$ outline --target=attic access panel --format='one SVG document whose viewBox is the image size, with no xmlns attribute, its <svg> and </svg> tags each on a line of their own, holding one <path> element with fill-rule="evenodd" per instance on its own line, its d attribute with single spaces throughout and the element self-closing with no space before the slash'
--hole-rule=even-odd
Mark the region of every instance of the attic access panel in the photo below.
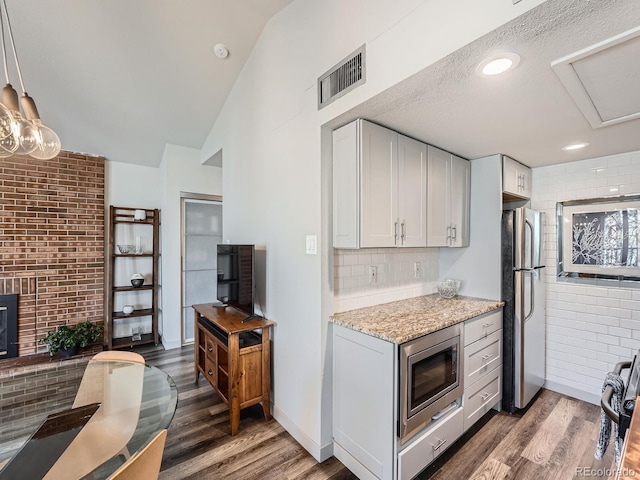
<svg viewBox="0 0 640 480">
<path fill-rule="evenodd" d="M 551 66 L 585 117 L 594 129 L 640 118 L 640 61 L 640 27 L 636 27 L 611 38 L 553 62 Z"/>
</svg>

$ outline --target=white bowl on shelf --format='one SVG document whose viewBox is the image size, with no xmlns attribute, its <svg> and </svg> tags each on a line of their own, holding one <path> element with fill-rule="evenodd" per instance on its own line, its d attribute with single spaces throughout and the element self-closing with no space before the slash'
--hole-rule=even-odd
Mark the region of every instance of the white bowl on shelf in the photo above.
<svg viewBox="0 0 640 480">
<path fill-rule="evenodd" d="M 133 305 L 127 305 L 123 306 L 122 310 L 124 314 L 131 314 L 134 310 L 135 309 Z"/>
<path fill-rule="evenodd" d="M 444 298 L 454 298 L 458 294 L 461 284 L 460 280 L 452 279 L 444 279 L 439 281 L 436 285 L 437 290 L 440 296 Z"/>
</svg>

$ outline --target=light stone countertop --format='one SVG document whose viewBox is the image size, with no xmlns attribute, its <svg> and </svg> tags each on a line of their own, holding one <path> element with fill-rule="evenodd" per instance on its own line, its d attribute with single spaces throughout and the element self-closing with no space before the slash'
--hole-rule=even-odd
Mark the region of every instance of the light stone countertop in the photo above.
<svg viewBox="0 0 640 480">
<path fill-rule="evenodd" d="M 397 344 L 401 344 L 425 335 L 502 307 L 505 302 L 470 297 L 458 296 L 451 299 L 442 298 L 437 294 L 432 294 L 335 314 L 330 322 Z"/>
</svg>

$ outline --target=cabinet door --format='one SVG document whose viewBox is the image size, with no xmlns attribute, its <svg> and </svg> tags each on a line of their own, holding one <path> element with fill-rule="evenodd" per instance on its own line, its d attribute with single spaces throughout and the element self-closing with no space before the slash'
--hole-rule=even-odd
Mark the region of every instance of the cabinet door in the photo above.
<svg viewBox="0 0 640 480">
<path fill-rule="evenodd" d="M 426 235 L 427 207 L 426 193 L 427 189 L 427 145 L 423 143 L 398 134 L 398 204 L 400 224 L 400 239 L 397 245 L 407 247 L 425 247 L 427 243 Z"/>
<path fill-rule="evenodd" d="M 427 246 L 448 246 L 450 234 L 450 197 L 451 155 L 447 152 L 429 145 L 428 150 L 427 195 Z"/>
<path fill-rule="evenodd" d="M 355 121 L 338 129 L 333 132 L 333 248 L 348 248 L 352 249 L 359 248 L 359 197 L 358 193 L 359 173 L 358 122 Z"/>
<path fill-rule="evenodd" d="M 526 166 L 507 156 L 503 156 L 503 192 L 516 196 L 517 198 L 528 199 L 531 197 L 531 170 Z"/>
<path fill-rule="evenodd" d="M 531 188 L 531 170 L 527 167 L 522 165 L 520 170 L 522 189 L 521 191 L 523 196 L 526 198 L 531 198 L 532 189 Z"/>
<path fill-rule="evenodd" d="M 361 160 L 360 164 L 361 182 L 361 214 L 360 247 L 394 247 L 399 240 L 397 189 L 397 133 L 383 127 L 361 120 Z"/>
<path fill-rule="evenodd" d="M 452 237 L 450 245 L 457 247 L 465 247 L 469 245 L 470 215 L 470 162 L 454 155 L 451 155 L 451 201 L 450 222 L 452 226 L 451 235 Z"/>
<path fill-rule="evenodd" d="M 518 167 L 518 163 L 514 160 L 508 157 L 503 156 L 503 192 L 504 192 L 520 196 L 521 195 L 519 185 L 520 185 Z"/>
</svg>

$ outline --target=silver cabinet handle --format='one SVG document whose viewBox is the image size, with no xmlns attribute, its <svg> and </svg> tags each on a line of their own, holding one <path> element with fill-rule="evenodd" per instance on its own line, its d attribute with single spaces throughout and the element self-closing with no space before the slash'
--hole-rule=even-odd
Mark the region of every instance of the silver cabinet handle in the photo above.
<svg viewBox="0 0 640 480">
<path fill-rule="evenodd" d="M 440 439 L 436 445 L 432 445 L 433 451 L 436 451 L 440 449 L 447 441 L 447 439 Z"/>
<path fill-rule="evenodd" d="M 493 354 L 486 354 L 481 357 L 483 363 L 484 362 L 485 362 L 494 356 Z"/>
<path fill-rule="evenodd" d="M 482 394 L 484 395 L 481 395 L 482 402 L 485 402 L 491 395 L 490 393 L 486 392 L 484 393 Z"/>
<path fill-rule="evenodd" d="M 447 244 L 450 244 L 451 234 L 451 226 L 450 224 L 447 228 Z"/>
<path fill-rule="evenodd" d="M 457 225 L 453 225 L 452 229 L 453 235 L 453 243 L 455 243 L 457 239 Z"/>
<path fill-rule="evenodd" d="M 398 221 L 397 221 L 395 222 L 394 223 L 394 245 L 396 245 L 397 244 L 398 232 L 397 233 L 398 225 Z"/>
<path fill-rule="evenodd" d="M 402 221 L 401 226 L 401 244 L 404 244 L 406 237 L 406 219 Z"/>
</svg>

